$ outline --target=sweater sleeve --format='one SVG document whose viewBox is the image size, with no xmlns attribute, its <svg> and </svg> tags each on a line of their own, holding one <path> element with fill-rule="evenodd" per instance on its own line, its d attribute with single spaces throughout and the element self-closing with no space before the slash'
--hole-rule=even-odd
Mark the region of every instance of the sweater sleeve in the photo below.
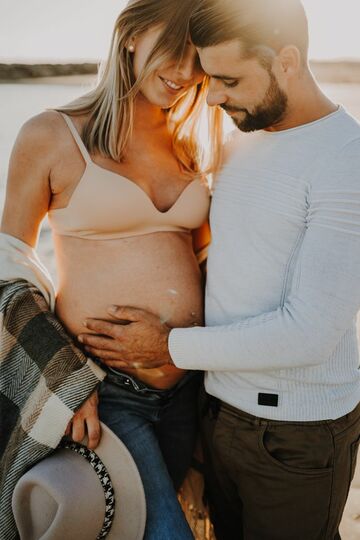
<svg viewBox="0 0 360 540">
<path fill-rule="evenodd" d="M 0 232 L 0 280 L 7 281 L 15 279 L 23 279 L 31 283 L 40 290 L 50 307 L 52 312 L 55 308 L 55 288 L 49 272 L 40 260 L 36 251 L 30 246 L 21 240 L 10 235 Z"/>
<path fill-rule="evenodd" d="M 328 360 L 341 338 L 352 326 L 360 306 L 360 138 L 347 145 L 314 183 L 311 195 L 307 222 L 288 292 L 284 302 L 277 310 L 234 322 L 230 325 L 171 330 L 169 338 L 169 350 L 175 364 L 178 368 L 229 371 L 256 371 L 320 365 Z"/>
</svg>

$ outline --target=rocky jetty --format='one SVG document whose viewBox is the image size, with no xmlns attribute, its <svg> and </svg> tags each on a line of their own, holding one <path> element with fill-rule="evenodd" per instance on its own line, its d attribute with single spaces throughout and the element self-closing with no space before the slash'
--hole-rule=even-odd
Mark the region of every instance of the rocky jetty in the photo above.
<svg viewBox="0 0 360 540">
<path fill-rule="evenodd" d="M 20 63 L 0 63 L 0 81 L 12 81 L 35 78 L 80 75 L 95 75 L 98 71 L 98 64 L 89 62 L 85 63 L 24 64 Z M 311 61 L 311 67 L 317 79 L 322 82 L 345 83 L 360 83 L 360 61 L 340 61 Z"/>
<path fill-rule="evenodd" d="M 0 81 L 14 81 L 24 79 L 64 76 L 79 75 L 92 75 L 97 73 L 98 69 L 98 64 L 94 63 L 81 63 L 77 64 L 73 63 L 61 64 L 49 64 L 51 63 L 42 64 L 0 63 Z"/>
</svg>

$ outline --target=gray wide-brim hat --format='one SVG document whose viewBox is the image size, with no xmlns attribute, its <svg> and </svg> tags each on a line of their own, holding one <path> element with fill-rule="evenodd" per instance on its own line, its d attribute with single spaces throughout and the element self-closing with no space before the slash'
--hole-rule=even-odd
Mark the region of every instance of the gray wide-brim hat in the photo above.
<svg viewBox="0 0 360 540">
<path fill-rule="evenodd" d="M 21 540 L 93 540 L 106 537 L 106 540 L 143 540 L 146 518 L 146 508 L 144 490 L 135 462 L 126 447 L 107 426 L 101 423 L 102 435 L 99 446 L 93 451 L 75 443 L 69 443 L 70 447 L 58 449 L 50 456 L 38 463 L 23 475 L 16 485 L 13 495 L 12 506 L 15 519 Z"/>
</svg>

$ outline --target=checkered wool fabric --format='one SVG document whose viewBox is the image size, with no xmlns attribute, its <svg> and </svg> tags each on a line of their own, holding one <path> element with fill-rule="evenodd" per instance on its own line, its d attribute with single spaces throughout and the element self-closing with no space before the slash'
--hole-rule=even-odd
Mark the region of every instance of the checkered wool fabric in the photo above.
<svg viewBox="0 0 360 540">
<path fill-rule="evenodd" d="M 18 536 L 11 508 L 12 493 L 19 478 L 32 466 L 52 452 L 58 445 L 74 412 L 93 391 L 104 375 L 101 369 L 90 360 L 77 348 L 60 323 L 50 311 L 44 298 L 36 287 L 23 280 L 0 281 L 0 540 L 15 540 Z"/>
</svg>

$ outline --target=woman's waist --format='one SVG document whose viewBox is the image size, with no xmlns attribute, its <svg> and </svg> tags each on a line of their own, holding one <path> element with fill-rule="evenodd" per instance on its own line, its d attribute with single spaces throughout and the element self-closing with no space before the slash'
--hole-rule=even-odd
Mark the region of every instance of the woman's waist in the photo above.
<svg viewBox="0 0 360 540">
<path fill-rule="evenodd" d="M 168 365 L 162 366 L 161 368 L 147 369 L 131 369 L 121 368 L 121 370 L 108 367 L 100 362 L 98 363 L 106 372 L 108 381 L 119 385 L 129 389 L 129 390 L 146 394 L 145 388 L 148 390 L 155 389 L 153 390 L 167 391 L 179 384 L 183 379 L 187 372 L 174 366 Z"/>
<path fill-rule="evenodd" d="M 141 373 L 134 370 L 131 372 L 126 372 L 110 368 L 105 368 L 107 373 L 105 381 L 115 385 L 131 393 L 151 399 L 167 401 L 170 398 L 191 379 L 196 378 L 199 380 L 200 372 L 178 370 L 170 376 L 166 380 L 162 380 L 150 374 L 146 377 L 146 373 Z M 95 359 L 103 369 L 104 367 L 102 364 Z M 147 370 L 151 372 L 156 370 Z"/>
</svg>

